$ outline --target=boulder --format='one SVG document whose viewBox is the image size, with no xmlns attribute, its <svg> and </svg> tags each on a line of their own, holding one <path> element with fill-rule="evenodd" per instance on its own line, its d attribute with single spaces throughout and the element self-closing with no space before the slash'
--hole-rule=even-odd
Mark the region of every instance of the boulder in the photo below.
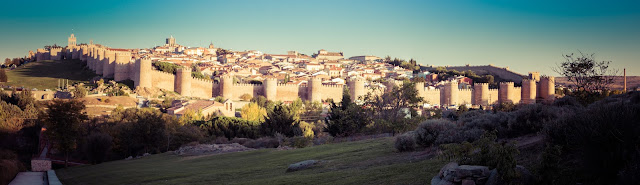
<svg viewBox="0 0 640 185">
<path fill-rule="evenodd" d="M 488 167 L 484 166 L 461 165 L 455 169 L 455 178 L 460 179 L 465 179 L 469 177 L 476 177 L 474 178 L 482 177 L 486 177 L 490 175 L 490 172 Z"/>
<path fill-rule="evenodd" d="M 473 180 L 465 179 L 464 181 L 463 179 L 461 185 L 476 185 L 475 181 Z"/>
<path fill-rule="evenodd" d="M 289 165 L 289 166 L 286 171 L 287 172 L 291 172 L 306 169 L 311 167 L 319 162 L 318 160 L 306 160 L 304 161 L 303 161 Z"/>
<path fill-rule="evenodd" d="M 454 162 L 451 162 L 449 163 L 443 167 L 441 169 L 438 175 L 441 178 L 445 177 L 448 174 L 454 171 L 459 166 L 458 163 Z"/>
</svg>

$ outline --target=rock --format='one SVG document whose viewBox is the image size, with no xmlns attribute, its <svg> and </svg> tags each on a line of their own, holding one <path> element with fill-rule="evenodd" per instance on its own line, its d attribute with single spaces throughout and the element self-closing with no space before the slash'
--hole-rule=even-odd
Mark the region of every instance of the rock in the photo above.
<svg viewBox="0 0 640 185">
<path fill-rule="evenodd" d="M 124 159 L 126 160 L 130 160 L 134 158 L 131 156 L 128 157 Z"/>
<path fill-rule="evenodd" d="M 461 185 L 476 185 L 476 183 L 474 181 L 469 179 L 465 179 L 464 181 L 463 179 Z"/>
<path fill-rule="evenodd" d="M 306 160 L 304 161 L 303 161 L 289 165 L 289 166 L 286 171 L 287 172 L 291 172 L 305 169 L 309 168 L 314 165 L 318 163 L 320 161 L 316 160 Z"/>
<path fill-rule="evenodd" d="M 447 174 L 453 171 L 459 166 L 458 163 L 454 162 L 450 162 L 452 163 L 449 163 L 443 167 L 441 169 L 438 175 L 441 178 L 445 177 Z"/>
<path fill-rule="evenodd" d="M 146 153 L 144 153 L 143 156 L 148 156 L 152 154 Z"/>
<path fill-rule="evenodd" d="M 466 165 L 462 165 L 455 169 L 455 177 L 458 179 L 464 179 L 468 177 L 473 177 L 474 175 L 479 177 L 482 176 L 487 176 L 485 175 L 489 174 L 489 168 L 485 166 L 476 166 Z"/>
<path fill-rule="evenodd" d="M 494 170 L 491 170 L 490 174 L 485 184 L 486 185 L 498 185 L 499 181 L 499 175 L 497 171 L 497 169 L 492 169 Z"/>
<path fill-rule="evenodd" d="M 431 185 L 439 185 L 442 180 L 442 178 L 441 180 L 438 176 L 434 176 L 431 180 Z"/>
<path fill-rule="evenodd" d="M 518 174 L 519 174 L 519 178 L 517 180 L 519 183 L 524 185 L 533 184 L 534 178 L 531 172 L 523 166 L 519 165 L 517 165 L 515 169 Z"/>
</svg>

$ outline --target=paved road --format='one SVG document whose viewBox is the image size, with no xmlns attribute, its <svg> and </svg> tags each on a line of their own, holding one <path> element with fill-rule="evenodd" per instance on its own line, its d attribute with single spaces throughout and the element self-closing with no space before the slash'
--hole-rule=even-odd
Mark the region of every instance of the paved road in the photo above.
<svg viewBox="0 0 640 185">
<path fill-rule="evenodd" d="M 45 172 L 21 172 L 17 174 L 17 176 L 8 184 L 11 185 L 45 185 L 48 183 L 46 182 L 45 181 Z"/>
</svg>

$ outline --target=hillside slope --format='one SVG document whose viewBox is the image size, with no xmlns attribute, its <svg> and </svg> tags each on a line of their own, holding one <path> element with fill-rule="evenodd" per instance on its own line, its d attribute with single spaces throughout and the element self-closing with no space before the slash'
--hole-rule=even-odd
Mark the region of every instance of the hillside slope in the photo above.
<svg viewBox="0 0 640 185">
<path fill-rule="evenodd" d="M 523 78 L 523 77 L 527 76 L 512 71 L 508 69 L 495 66 L 491 65 L 486 65 L 488 66 L 444 66 L 449 70 L 456 70 L 461 72 L 465 71 L 470 70 L 479 75 L 487 75 L 487 74 L 507 80 L 512 81 L 517 83 L 521 83 Z M 430 70 L 434 69 L 439 66 L 428 67 L 426 66 L 422 66 L 420 70 Z"/>
<path fill-rule="evenodd" d="M 13 70 L 7 70 L 6 73 L 8 77 L 8 82 L 2 83 L 3 85 L 7 85 L 20 87 L 44 89 L 55 89 L 58 85 L 58 80 L 68 80 L 70 85 L 77 82 L 88 82 L 92 77 L 96 76 L 96 74 L 84 68 L 81 61 L 77 60 L 64 60 L 58 61 L 47 60 L 28 63 Z"/>
<path fill-rule="evenodd" d="M 397 153 L 393 146 L 393 138 L 380 138 L 370 140 L 322 145 L 299 149 L 279 151 L 275 149 L 263 149 L 251 151 L 199 157 L 179 157 L 170 152 L 132 160 L 124 160 L 109 162 L 97 165 L 85 166 L 56 170 L 59 178 L 65 185 L 84 184 L 428 184 L 432 178 L 446 162 L 432 159 L 423 152 Z M 287 165 L 309 159 L 324 160 L 319 166 L 310 169 L 286 173 Z"/>
</svg>

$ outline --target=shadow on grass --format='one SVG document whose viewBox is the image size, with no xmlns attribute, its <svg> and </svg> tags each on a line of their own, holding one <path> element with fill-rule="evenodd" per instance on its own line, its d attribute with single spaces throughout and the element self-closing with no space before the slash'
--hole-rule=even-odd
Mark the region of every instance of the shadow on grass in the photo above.
<svg viewBox="0 0 640 185">
<path fill-rule="evenodd" d="M 65 79 L 79 81 L 88 81 L 97 74 L 89 70 L 84 68 L 83 62 L 79 60 L 62 60 L 60 61 L 45 61 L 33 62 L 14 70 L 13 73 L 22 77 L 44 77 Z"/>
</svg>

